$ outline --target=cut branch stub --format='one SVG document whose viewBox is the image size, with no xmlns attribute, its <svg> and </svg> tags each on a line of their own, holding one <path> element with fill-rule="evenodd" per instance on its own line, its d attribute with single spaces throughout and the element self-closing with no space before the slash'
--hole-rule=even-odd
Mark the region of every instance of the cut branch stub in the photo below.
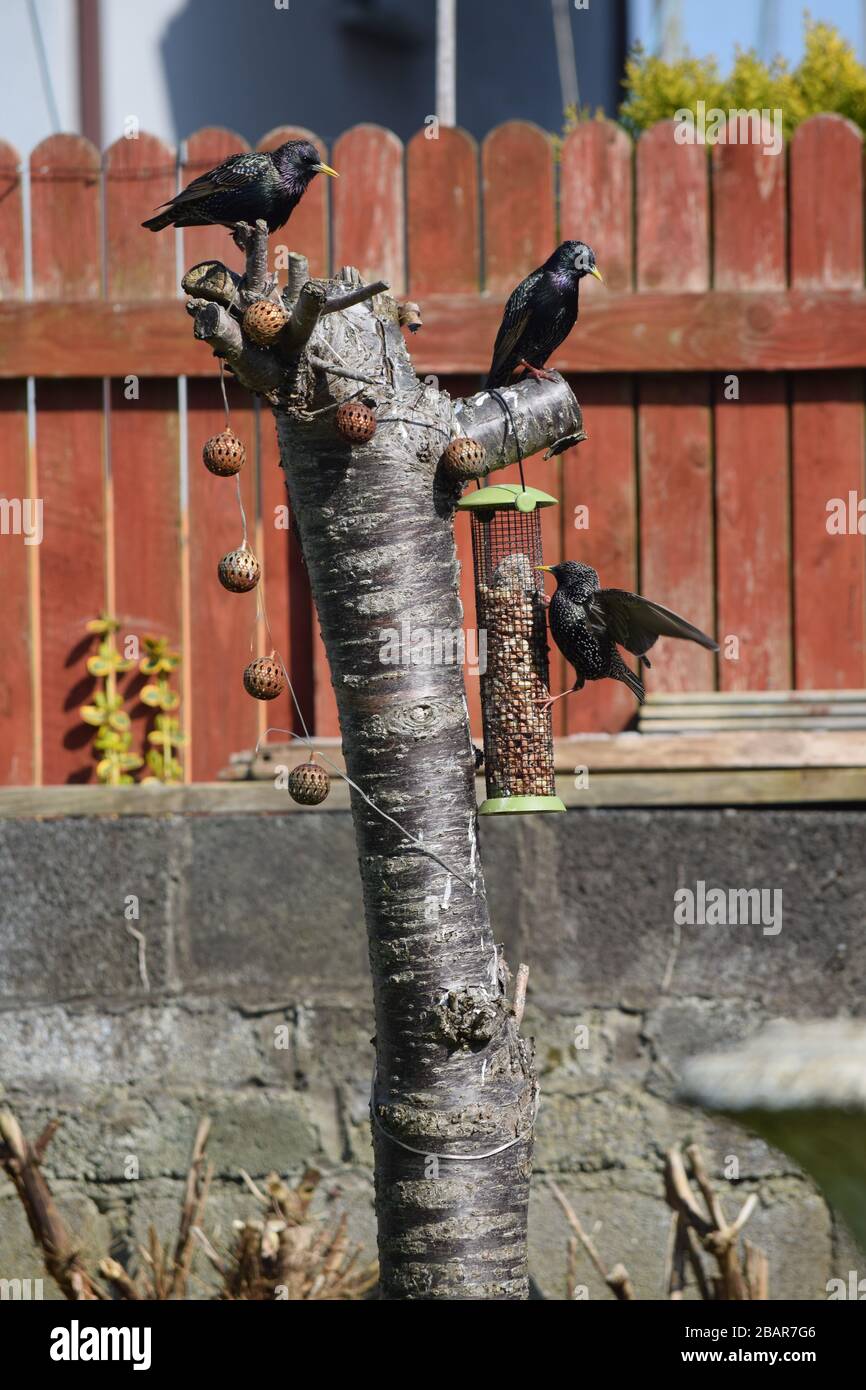
<svg viewBox="0 0 866 1390">
<path fill-rule="evenodd" d="M 484 448 L 488 463 L 487 472 L 506 467 L 518 461 L 518 457 L 529 458 L 541 450 L 555 448 L 559 441 L 580 442 L 584 437 L 582 411 L 568 383 L 558 373 L 553 380 L 525 380 L 498 390 L 496 395 L 487 389 L 454 404 L 460 433 L 474 440 Z"/>
</svg>

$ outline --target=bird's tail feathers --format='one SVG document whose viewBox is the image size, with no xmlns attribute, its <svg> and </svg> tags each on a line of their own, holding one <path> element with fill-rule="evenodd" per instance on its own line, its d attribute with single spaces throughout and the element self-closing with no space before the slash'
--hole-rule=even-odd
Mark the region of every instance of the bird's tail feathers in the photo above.
<svg viewBox="0 0 866 1390">
<path fill-rule="evenodd" d="M 645 688 L 640 676 L 634 673 L 619 656 L 619 654 L 615 652 L 611 672 L 612 677 L 627 685 L 640 704 L 644 704 L 645 696 Z"/>
<path fill-rule="evenodd" d="M 174 219 L 174 215 L 173 211 L 169 210 L 143 222 L 141 226 L 155 232 L 161 230 L 173 224 Z"/>
</svg>

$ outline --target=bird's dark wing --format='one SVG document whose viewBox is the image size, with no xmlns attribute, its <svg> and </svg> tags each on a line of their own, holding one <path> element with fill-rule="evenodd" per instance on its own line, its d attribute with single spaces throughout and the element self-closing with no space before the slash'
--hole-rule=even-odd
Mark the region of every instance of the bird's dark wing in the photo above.
<svg viewBox="0 0 866 1390">
<path fill-rule="evenodd" d="M 601 589 L 586 603 L 589 626 L 596 632 L 607 630 L 617 643 L 636 655 L 641 656 L 652 647 L 661 635 L 695 642 L 707 649 L 717 652 L 718 644 L 694 625 L 661 605 L 630 592 L 617 589 Z"/>
<path fill-rule="evenodd" d="M 532 292 L 541 278 L 543 272 L 539 270 L 534 272 L 518 285 L 509 298 L 505 307 L 501 324 L 494 344 L 493 357 L 489 373 L 489 379 L 499 378 L 517 349 L 521 338 L 530 320 Z"/>
<path fill-rule="evenodd" d="M 260 160 L 245 153 L 240 153 L 225 160 L 221 165 L 195 179 L 185 188 L 173 198 L 161 206 L 177 206 L 197 201 L 219 191 L 243 188 L 255 182 L 261 175 Z"/>
</svg>

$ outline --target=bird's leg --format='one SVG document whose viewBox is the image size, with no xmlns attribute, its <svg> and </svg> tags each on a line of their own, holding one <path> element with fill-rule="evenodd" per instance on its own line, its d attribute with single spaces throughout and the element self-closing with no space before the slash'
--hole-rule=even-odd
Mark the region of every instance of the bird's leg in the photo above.
<svg viewBox="0 0 866 1390">
<path fill-rule="evenodd" d="M 539 698 L 536 702 L 540 707 L 542 711 L 549 709 L 555 702 L 564 697 L 576 692 L 580 687 L 574 686 L 554 696 L 548 696 Z"/>
<path fill-rule="evenodd" d="M 522 360 L 517 363 L 516 371 L 522 369 L 530 375 L 536 380 L 556 381 L 558 379 L 556 374 L 550 371 L 534 367 L 524 360 Z"/>
<path fill-rule="evenodd" d="M 232 238 L 235 244 L 242 252 L 246 253 L 248 249 L 250 241 L 253 235 L 253 228 L 246 222 L 240 221 L 234 225 L 232 233 Z"/>
</svg>

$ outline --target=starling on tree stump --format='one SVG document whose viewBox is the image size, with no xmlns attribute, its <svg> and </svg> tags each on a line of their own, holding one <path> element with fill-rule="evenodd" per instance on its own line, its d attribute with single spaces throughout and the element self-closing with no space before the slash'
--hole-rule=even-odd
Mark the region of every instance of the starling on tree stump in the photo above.
<svg viewBox="0 0 866 1390">
<path fill-rule="evenodd" d="M 657 603 L 625 590 L 600 588 L 598 574 L 590 565 L 568 561 L 554 566 L 537 567 L 554 575 L 558 586 L 549 605 L 549 629 L 557 646 L 575 670 L 576 680 L 572 689 L 545 699 L 545 707 L 584 686 L 586 680 L 610 678 L 624 682 L 642 704 L 645 696 L 643 681 L 624 662 L 617 649 L 617 643 L 639 657 L 640 664 L 648 668 L 651 664 L 645 654 L 662 635 L 695 642 L 711 651 L 718 651 L 718 644 L 692 624 Z"/>
<path fill-rule="evenodd" d="M 494 347 L 493 358 L 485 385 L 488 389 L 508 385 L 517 370 L 521 370 L 537 378 L 551 377 L 542 370 L 547 360 L 566 338 L 577 320 L 579 282 L 586 274 L 603 279 L 596 265 L 594 252 L 584 242 L 571 240 L 562 243 L 547 261 L 519 284 L 508 299 Z"/>
<path fill-rule="evenodd" d="M 285 225 L 315 175 L 321 172 L 337 178 L 337 172 L 322 162 L 315 146 L 306 141 L 288 141 L 271 152 L 245 152 L 230 156 L 215 168 L 197 178 L 165 205 L 163 211 L 141 224 L 154 232 L 169 226 L 187 227 L 217 224 L 233 229 L 240 222 L 253 226 L 260 219 L 266 222 L 270 233 Z"/>
</svg>

